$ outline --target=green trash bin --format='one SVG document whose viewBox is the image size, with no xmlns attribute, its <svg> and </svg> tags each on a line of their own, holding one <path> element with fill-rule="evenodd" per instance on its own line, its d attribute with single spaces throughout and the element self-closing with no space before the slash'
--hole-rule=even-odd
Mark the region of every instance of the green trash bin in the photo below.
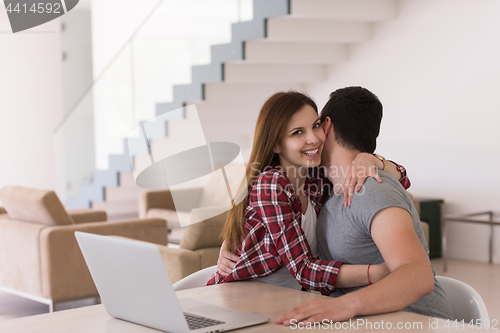
<svg viewBox="0 0 500 333">
<path fill-rule="evenodd" d="M 441 207 L 445 200 L 439 199 L 417 198 L 420 203 L 420 219 L 425 222 L 429 223 L 429 244 L 430 258 L 437 258 L 442 256 L 441 231 Z"/>
</svg>

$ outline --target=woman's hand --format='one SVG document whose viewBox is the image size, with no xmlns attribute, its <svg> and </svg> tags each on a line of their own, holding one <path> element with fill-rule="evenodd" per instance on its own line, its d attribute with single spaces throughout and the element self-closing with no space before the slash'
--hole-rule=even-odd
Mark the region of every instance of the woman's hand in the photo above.
<svg viewBox="0 0 500 333">
<path fill-rule="evenodd" d="M 354 191 L 359 192 L 365 182 L 366 178 L 371 177 L 375 178 L 378 182 L 382 182 L 382 181 L 376 170 L 380 163 L 383 163 L 371 154 L 367 153 L 359 153 L 355 158 L 347 171 L 347 175 L 342 189 L 340 193 L 344 195 L 344 207 L 351 206 Z"/>
<path fill-rule="evenodd" d="M 225 241 L 224 241 L 221 247 L 221 248 L 217 264 L 217 270 L 220 275 L 225 277 L 226 276 L 230 274 L 239 258 L 238 256 L 226 249 L 226 245 Z"/>
<path fill-rule="evenodd" d="M 389 268 L 386 263 L 382 263 L 382 264 L 375 265 L 371 265 L 369 269 L 369 274 L 370 280 L 373 284 L 379 281 L 391 273 L 390 269 Z"/>
</svg>

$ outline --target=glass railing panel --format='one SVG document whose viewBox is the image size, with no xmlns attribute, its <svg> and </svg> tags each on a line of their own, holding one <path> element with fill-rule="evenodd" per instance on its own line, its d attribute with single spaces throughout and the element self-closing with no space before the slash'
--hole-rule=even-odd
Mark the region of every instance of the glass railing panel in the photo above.
<svg viewBox="0 0 500 333">
<path fill-rule="evenodd" d="M 191 83 L 191 66 L 210 64 L 210 45 L 228 43 L 231 39 L 231 23 L 252 19 L 252 0 L 164 0 L 160 4 L 102 73 L 94 73 L 95 80 L 93 85 L 81 99 L 79 103 L 70 110 L 55 132 L 58 178 L 58 193 L 65 202 L 80 199 L 81 185 L 92 183 L 94 170 L 107 170 L 109 166 L 109 155 L 120 155 L 124 153 L 124 141 L 133 130 L 143 122 L 156 116 L 156 103 L 169 103 L 174 99 L 172 86 Z"/>
<path fill-rule="evenodd" d="M 56 170 L 56 191 L 63 202 L 67 202 L 70 198 L 75 200 L 80 198 L 81 185 L 91 183 L 95 166 L 95 155 L 94 144 L 95 140 L 94 131 L 94 99 L 92 90 L 89 90 L 81 99 L 71 116 L 66 119 L 64 125 L 59 128 L 54 134 Z"/>
<path fill-rule="evenodd" d="M 94 124 L 95 146 L 94 148 L 96 164 L 95 168 L 104 170 L 109 167 L 108 160 L 108 156 L 112 154 L 123 154 L 123 133 L 131 131 L 136 125 L 134 85 L 132 67 L 132 54 L 133 50 L 130 42 L 122 52 L 108 68 L 106 73 L 99 80 L 95 82 L 92 89 L 94 98 Z"/>
</svg>

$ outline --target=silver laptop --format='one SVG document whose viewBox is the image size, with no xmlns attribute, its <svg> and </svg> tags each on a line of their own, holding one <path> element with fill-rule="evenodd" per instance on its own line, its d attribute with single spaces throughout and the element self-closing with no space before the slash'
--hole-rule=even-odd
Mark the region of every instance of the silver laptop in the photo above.
<svg viewBox="0 0 500 333">
<path fill-rule="evenodd" d="M 168 332 L 219 332 L 268 322 L 269 318 L 264 316 L 221 307 L 211 304 L 190 299 L 177 299 L 159 251 L 156 245 L 149 243 L 115 238 L 79 232 L 74 232 L 86 262 L 107 312 L 113 317 Z"/>
</svg>

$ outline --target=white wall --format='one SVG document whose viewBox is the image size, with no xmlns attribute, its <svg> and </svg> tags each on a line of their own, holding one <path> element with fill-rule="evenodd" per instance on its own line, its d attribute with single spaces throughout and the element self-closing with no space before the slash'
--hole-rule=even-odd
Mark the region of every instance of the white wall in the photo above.
<svg viewBox="0 0 500 333">
<path fill-rule="evenodd" d="M 54 189 L 55 185 L 53 131 L 62 114 L 62 88 L 60 30 L 60 21 L 57 19 L 28 31 L 12 34 L 4 6 L 0 5 L 0 81 L 0 188 L 7 185 L 20 185 L 39 188 Z"/>
<path fill-rule="evenodd" d="M 359 85 L 366 87 L 379 96 L 384 106 L 384 118 L 376 152 L 406 165 L 412 182 L 411 193 L 420 197 L 441 198 L 445 199 L 444 214 L 455 214 L 488 210 L 500 210 L 500 100 L 499 96 L 500 76 L 500 0 L 483 0 L 480 5 L 474 0 L 400 0 L 397 19 L 374 26 L 373 40 L 353 47 L 350 58 L 346 63 L 331 68 L 327 82 L 309 87 L 309 92 L 322 107 L 331 91 L 344 86 Z M 475 225 L 450 224 L 448 236 L 448 248 L 450 256 L 481 261 L 487 261 L 487 227 Z M 493 260 L 500 263 L 500 230 L 496 230 L 496 247 Z"/>
</svg>

